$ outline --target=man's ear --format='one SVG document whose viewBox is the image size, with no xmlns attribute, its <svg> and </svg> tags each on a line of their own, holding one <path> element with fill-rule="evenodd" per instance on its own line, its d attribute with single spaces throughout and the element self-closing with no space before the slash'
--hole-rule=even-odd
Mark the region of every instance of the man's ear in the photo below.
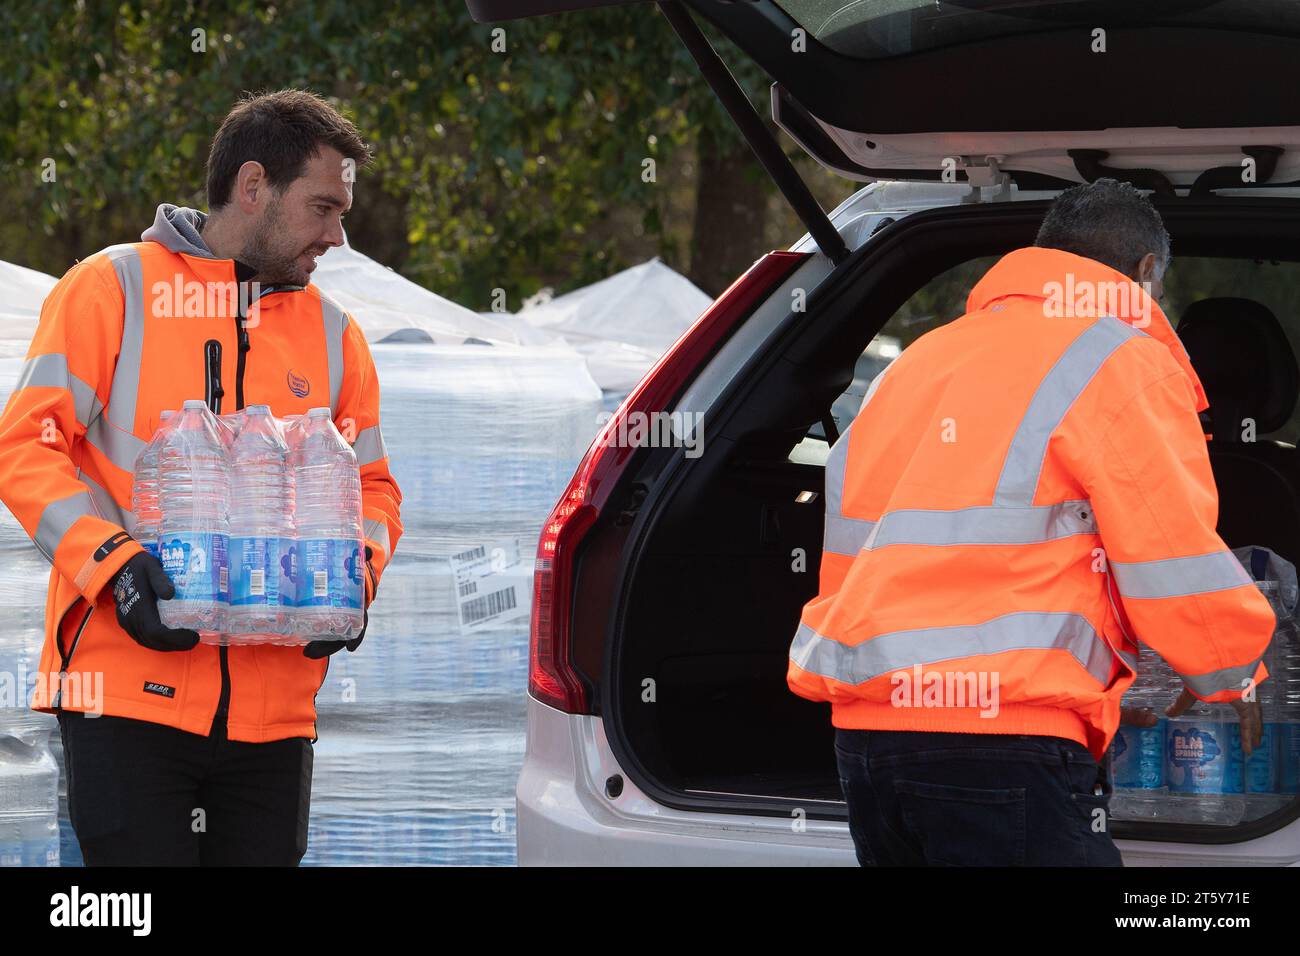
<svg viewBox="0 0 1300 956">
<path fill-rule="evenodd" d="M 1158 264 L 1158 257 L 1153 253 L 1147 253 L 1139 260 L 1134 278 L 1137 282 L 1149 282 L 1153 281 L 1157 278 Z"/>
</svg>

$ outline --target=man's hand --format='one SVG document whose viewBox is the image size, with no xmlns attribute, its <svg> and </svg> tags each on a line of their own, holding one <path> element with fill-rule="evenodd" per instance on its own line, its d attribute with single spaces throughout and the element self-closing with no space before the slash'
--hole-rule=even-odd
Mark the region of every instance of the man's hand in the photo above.
<svg viewBox="0 0 1300 956">
<path fill-rule="evenodd" d="M 361 631 L 354 639 L 347 641 L 327 641 L 319 640 L 309 642 L 303 649 L 304 656 L 313 659 L 318 659 L 332 655 L 346 646 L 350 653 L 356 651 L 363 639 L 368 623 L 368 609 L 363 611 L 363 625 Z"/>
<path fill-rule="evenodd" d="M 371 547 L 365 546 L 366 562 L 366 586 L 364 590 L 363 626 L 357 637 L 349 641 L 311 641 L 304 648 L 303 655 L 314 660 L 332 655 L 346 646 L 350 653 L 356 651 L 363 639 L 368 623 L 368 606 L 373 600 L 375 589 L 373 571 L 370 563 L 373 555 Z"/>
<path fill-rule="evenodd" d="M 1262 710 L 1258 700 L 1247 701 L 1235 699 L 1230 702 L 1239 717 L 1243 755 L 1248 756 L 1262 744 L 1262 731 L 1263 727 Z M 1180 696 L 1166 711 L 1168 717 L 1178 717 L 1199 700 L 1185 686 Z"/>
<path fill-rule="evenodd" d="M 140 645 L 156 651 L 188 651 L 199 642 L 200 636 L 195 630 L 167 628 L 161 623 L 157 602 L 159 598 L 166 600 L 174 597 L 175 587 L 158 560 L 150 553 L 141 553 L 132 557 L 110 581 L 111 592 L 116 604 L 116 614 L 119 625 Z"/>
<path fill-rule="evenodd" d="M 1121 707 L 1120 724 L 1148 728 L 1157 727 L 1158 719 L 1154 711 L 1149 708 Z"/>
</svg>

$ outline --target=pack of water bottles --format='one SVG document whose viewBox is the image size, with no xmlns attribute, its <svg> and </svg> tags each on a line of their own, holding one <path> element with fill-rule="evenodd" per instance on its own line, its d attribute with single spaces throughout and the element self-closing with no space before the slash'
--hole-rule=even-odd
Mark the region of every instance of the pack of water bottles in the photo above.
<svg viewBox="0 0 1300 956">
<path fill-rule="evenodd" d="M 1122 724 L 1112 742 L 1111 757 L 1114 792 L 1110 809 L 1117 819 L 1229 826 L 1260 818 L 1289 805 L 1300 793 L 1300 640 L 1292 595 L 1283 596 L 1287 581 L 1255 581 L 1275 611 L 1277 626 L 1263 660 L 1270 676 L 1255 689 L 1264 721 L 1262 743 L 1247 757 L 1242 746 L 1239 715 L 1230 704 L 1198 702 L 1176 718 L 1165 717 L 1165 710 L 1181 693 L 1184 683 L 1165 661 L 1144 646 L 1137 678 L 1123 700 L 1123 707 L 1151 709 L 1159 720 L 1153 728 Z"/>
<path fill-rule="evenodd" d="M 275 418 L 266 405 L 254 405 L 217 418 L 202 400 L 190 400 L 177 414 L 163 412 L 161 426 L 136 460 L 132 505 L 135 538 L 159 559 L 177 589 L 173 599 L 158 602 L 164 625 L 197 630 L 204 642 L 218 644 L 302 644 L 315 639 L 348 640 L 360 632 L 363 622 L 365 564 L 359 471 L 354 451 L 334 425 L 329 408 L 313 408 L 305 415 Z"/>
</svg>

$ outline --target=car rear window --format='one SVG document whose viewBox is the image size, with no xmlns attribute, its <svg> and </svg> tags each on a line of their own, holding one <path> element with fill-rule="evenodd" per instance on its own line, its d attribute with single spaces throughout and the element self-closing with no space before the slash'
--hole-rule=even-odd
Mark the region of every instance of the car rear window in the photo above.
<svg viewBox="0 0 1300 956">
<path fill-rule="evenodd" d="M 1293 0 L 1144 0 L 1140 4 L 1127 0 L 916 0 L 777 0 L 778 5 L 815 39 L 836 52 L 856 58 L 874 59 L 924 51 L 1004 36 L 1075 27 L 1091 29 L 1143 26 L 1162 27 L 1192 27 L 1259 32 L 1275 35 L 1300 36 L 1300 5 Z"/>
</svg>

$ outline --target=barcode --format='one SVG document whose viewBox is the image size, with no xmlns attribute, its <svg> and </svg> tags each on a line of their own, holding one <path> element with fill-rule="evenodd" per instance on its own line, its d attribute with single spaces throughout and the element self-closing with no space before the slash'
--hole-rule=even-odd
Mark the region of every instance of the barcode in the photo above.
<svg viewBox="0 0 1300 956">
<path fill-rule="evenodd" d="M 265 594 L 265 573 L 264 569 L 252 569 L 250 572 L 250 595 L 260 596 Z"/>
<path fill-rule="evenodd" d="M 458 587 L 458 596 L 462 598 L 466 597 L 477 592 L 477 583 L 473 581 L 462 582 Z"/>
<path fill-rule="evenodd" d="M 323 597 L 328 596 L 328 572 L 323 570 L 313 571 L 313 597 Z"/>
<path fill-rule="evenodd" d="M 472 599 L 463 606 L 463 616 L 466 624 L 472 623 L 517 607 L 514 586 Z"/>
<path fill-rule="evenodd" d="M 222 566 L 219 571 L 219 591 L 224 592 L 228 591 L 228 566 Z"/>
<path fill-rule="evenodd" d="M 483 546 L 479 546 L 457 554 L 452 557 L 453 562 L 465 562 L 485 557 L 486 552 Z"/>
</svg>

